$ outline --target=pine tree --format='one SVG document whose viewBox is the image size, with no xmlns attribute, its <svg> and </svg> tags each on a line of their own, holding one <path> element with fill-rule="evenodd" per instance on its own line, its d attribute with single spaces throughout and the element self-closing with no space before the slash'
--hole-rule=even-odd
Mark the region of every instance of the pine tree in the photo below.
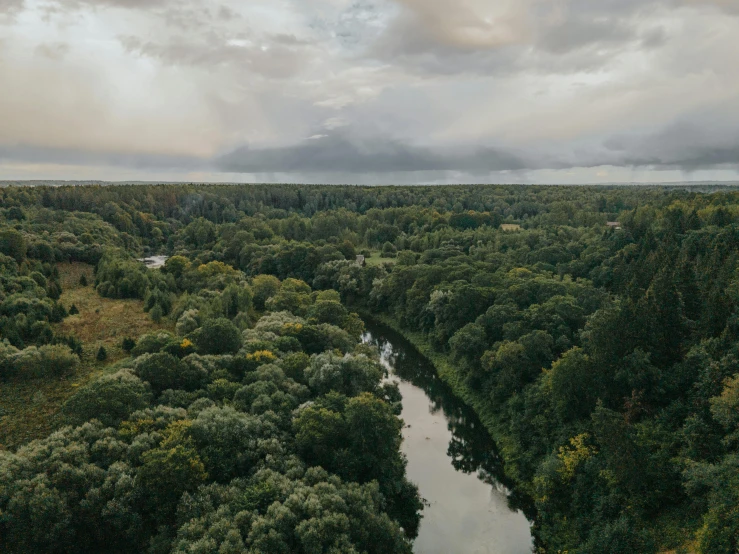
<svg viewBox="0 0 739 554">
<path fill-rule="evenodd" d="M 87 277 L 85 273 L 81 273 L 83 274 L 80 276 L 79 284 L 83 287 L 87 287 L 89 283 Z"/>
<path fill-rule="evenodd" d="M 69 315 L 76 315 L 80 313 L 78 309 L 75 304 L 72 304 L 69 310 Z"/>
<path fill-rule="evenodd" d="M 101 362 L 106 360 L 108 356 L 107 353 L 106 349 L 101 345 L 96 355 L 96 359 Z"/>
</svg>

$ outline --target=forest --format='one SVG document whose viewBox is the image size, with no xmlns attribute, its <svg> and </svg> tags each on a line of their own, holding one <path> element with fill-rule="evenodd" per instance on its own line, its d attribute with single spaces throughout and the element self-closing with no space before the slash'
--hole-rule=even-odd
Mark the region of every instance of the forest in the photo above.
<svg viewBox="0 0 739 554">
<path fill-rule="evenodd" d="M 366 318 L 391 326 L 424 352 L 456 395 L 476 411 L 499 450 L 507 480 L 531 502 L 537 552 L 735 554 L 739 541 L 739 191 L 726 187 L 600 186 L 596 187 L 472 186 L 396 187 L 166 184 L 0 187 L 0 546 L 8 553 L 411 553 L 424 509 L 423 493 L 407 478 L 402 443 L 401 394 L 385 377 L 375 351 L 360 342 Z M 162 268 L 150 269 L 140 260 L 154 254 L 168 257 Z"/>
</svg>

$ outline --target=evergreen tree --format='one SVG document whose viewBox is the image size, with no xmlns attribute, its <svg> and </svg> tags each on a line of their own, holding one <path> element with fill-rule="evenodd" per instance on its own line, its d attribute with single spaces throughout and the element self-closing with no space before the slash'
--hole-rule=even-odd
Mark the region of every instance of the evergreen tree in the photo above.
<svg viewBox="0 0 739 554">
<path fill-rule="evenodd" d="M 96 355 L 96 359 L 101 362 L 107 360 L 108 355 L 106 350 L 104 346 L 102 345 L 101 345 L 98 350 Z"/>
</svg>

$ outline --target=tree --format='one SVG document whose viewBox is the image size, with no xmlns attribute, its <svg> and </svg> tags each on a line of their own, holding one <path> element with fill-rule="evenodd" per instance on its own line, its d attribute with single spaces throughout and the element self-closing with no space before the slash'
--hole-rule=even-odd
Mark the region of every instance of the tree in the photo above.
<svg viewBox="0 0 739 554">
<path fill-rule="evenodd" d="M 149 315 L 153 322 L 157 323 L 161 322 L 161 320 L 164 314 L 160 304 L 156 303 L 151 309 Z"/>
<path fill-rule="evenodd" d="M 107 426 L 116 426 L 134 412 L 148 407 L 151 400 L 151 389 L 137 377 L 128 368 L 111 375 L 103 376 L 81 389 L 64 403 L 62 410 L 69 421 L 74 424 L 79 425 L 89 420 L 97 419 Z"/>
<path fill-rule="evenodd" d="M 449 341 L 451 349 L 452 356 L 455 361 L 463 361 L 467 367 L 475 367 L 486 348 L 487 342 L 487 338 L 483 327 L 475 323 L 470 323 L 455 333 Z"/>
<path fill-rule="evenodd" d="M 101 345 L 98 350 L 96 354 L 96 357 L 97 361 L 102 362 L 106 360 L 108 356 L 107 351 L 103 345 Z"/>
<path fill-rule="evenodd" d="M 261 311 L 265 309 L 266 301 L 276 294 L 280 288 L 280 280 L 271 275 L 258 275 L 252 278 L 251 283 L 253 294 L 254 307 Z"/>
<path fill-rule="evenodd" d="M 145 452 L 142 456 L 143 465 L 139 468 L 137 476 L 143 489 L 148 491 L 147 498 L 151 506 L 163 523 L 168 522 L 182 496 L 186 492 L 193 491 L 208 478 L 207 473 L 198 453 L 192 445 L 192 441 L 185 436 L 177 436 L 170 428 L 170 437 L 164 441 L 160 447 Z"/>
<path fill-rule="evenodd" d="M 139 357 L 134 364 L 134 371 L 138 377 L 150 384 L 154 392 L 158 394 L 168 389 L 198 390 L 208 379 L 207 370 L 201 366 L 184 362 L 167 352 L 161 352 L 153 354 L 146 354 Z"/>
<path fill-rule="evenodd" d="M 202 327 L 191 334 L 192 341 L 194 342 L 199 352 L 206 354 L 218 355 L 223 354 L 232 354 L 237 352 L 241 346 L 241 332 L 232 322 L 225 318 L 219 318 L 206 321 Z"/>
<path fill-rule="evenodd" d="M 338 301 L 318 301 L 308 309 L 307 317 L 317 323 L 327 323 L 340 327 L 345 319 L 348 315 L 347 309 Z"/>
<path fill-rule="evenodd" d="M 25 238 L 22 233 L 14 229 L 6 228 L 0 230 L 0 253 L 4 254 L 13 258 L 18 262 L 22 261 L 26 257 L 27 246 Z"/>
<path fill-rule="evenodd" d="M 390 242 L 384 242 L 381 253 L 382 257 L 389 258 L 394 258 L 397 254 L 397 248 Z"/>
<path fill-rule="evenodd" d="M 318 394 L 324 394 L 333 391 L 349 396 L 354 396 L 363 392 L 372 392 L 376 390 L 382 378 L 384 371 L 378 363 L 362 355 L 356 356 L 347 355 L 340 357 L 329 352 L 321 354 L 312 357 L 310 365 L 305 371 L 305 377 L 311 389 Z"/>
<path fill-rule="evenodd" d="M 234 478 L 247 475 L 259 457 L 258 441 L 270 438 L 278 430 L 269 423 L 255 416 L 238 412 L 233 408 L 228 406 L 223 408 L 213 407 L 201 411 L 188 430 L 203 460 L 206 468 L 212 479 L 221 482 L 228 482 Z"/>
</svg>

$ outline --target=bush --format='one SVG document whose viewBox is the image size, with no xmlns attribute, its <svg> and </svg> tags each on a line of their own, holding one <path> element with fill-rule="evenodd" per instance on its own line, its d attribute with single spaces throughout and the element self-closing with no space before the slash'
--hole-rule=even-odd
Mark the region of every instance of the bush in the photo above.
<svg viewBox="0 0 739 554">
<path fill-rule="evenodd" d="M 157 323 L 161 322 L 163 315 L 163 310 L 159 304 L 155 304 L 150 311 L 149 315 L 153 322 Z"/>
<path fill-rule="evenodd" d="M 137 357 L 147 353 L 155 353 L 160 351 L 171 342 L 176 341 L 176 337 L 167 331 L 159 331 L 141 336 L 134 347 L 131 352 L 133 356 Z"/>
<path fill-rule="evenodd" d="M 81 389 L 73 396 L 66 401 L 61 409 L 71 423 L 78 425 L 92 419 L 97 419 L 107 426 L 116 426 L 134 412 L 148 407 L 151 400 L 151 389 L 129 370 L 125 369 L 111 375 L 104 376 Z"/>
<path fill-rule="evenodd" d="M 85 287 L 87 287 L 89 284 L 88 279 L 85 273 L 82 273 L 80 277 L 79 282 L 80 286 Z"/>
<path fill-rule="evenodd" d="M 30 347 L 20 351 L 7 347 L 0 351 L 0 366 L 4 367 L 7 375 L 19 377 L 25 379 L 66 375 L 74 371 L 79 363 L 79 358 L 73 353 L 69 347 L 62 345 L 46 345 L 39 347 Z"/>
<path fill-rule="evenodd" d="M 176 328 L 177 334 L 181 336 L 187 335 L 195 331 L 200 325 L 200 321 L 199 310 L 194 309 L 184 311 L 177 321 Z"/>
<path fill-rule="evenodd" d="M 127 337 L 123 339 L 121 346 L 122 348 L 125 352 L 130 353 L 134 349 L 136 345 L 136 341 L 129 337 Z"/>
</svg>

